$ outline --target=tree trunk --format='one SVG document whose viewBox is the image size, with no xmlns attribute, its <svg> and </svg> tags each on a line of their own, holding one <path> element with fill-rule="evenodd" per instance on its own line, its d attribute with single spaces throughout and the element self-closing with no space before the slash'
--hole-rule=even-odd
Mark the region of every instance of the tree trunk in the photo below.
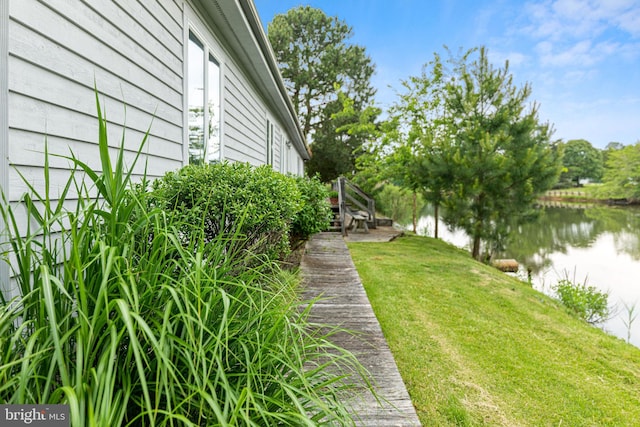
<svg viewBox="0 0 640 427">
<path fill-rule="evenodd" d="M 413 232 L 417 234 L 417 195 L 415 191 L 413 193 L 413 209 L 412 216 Z"/>
<path fill-rule="evenodd" d="M 436 203 L 434 206 L 434 213 L 435 227 L 435 231 L 434 236 L 437 240 L 439 237 L 439 231 L 438 227 L 439 221 L 439 204 Z"/>
<path fill-rule="evenodd" d="M 480 247 L 481 239 L 479 235 L 475 235 L 473 239 L 472 257 L 477 260 L 480 260 Z"/>
</svg>

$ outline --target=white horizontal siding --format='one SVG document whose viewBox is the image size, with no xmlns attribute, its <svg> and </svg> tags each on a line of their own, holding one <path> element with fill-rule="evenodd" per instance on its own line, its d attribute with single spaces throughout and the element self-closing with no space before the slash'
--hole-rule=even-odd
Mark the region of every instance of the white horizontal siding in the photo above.
<svg viewBox="0 0 640 427">
<path fill-rule="evenodd" d="M 179 0 L 175 1 L 167 0 L 160 1 L 156 0 L 140 0 L 136 1 L 130 0 L 117 0 L 123 9 L 129 9 L 140 15 L 143 15 L 142 9 L 146 10 L 150 19 L 156 21 L 160 25 L 149 32 L 156 34 L 173 37 L 182 43 L 183 25 L 183 9 L 182 5 L 183 1 Z"/>
<path fill-rule="evenodd" d="M 29 166 L 30 167 L 20 167 L 19 172 L 15 169 L 10 170 L 10 180 L 9 184 L 11 188 L 10 192 L 19 196 L 14 199 L 19 200 L 22 195 L 29 190 L 29 186 L 39 189 L 43 189 L 45 183 L 44 168 Z M 49 193 L 51 198 L 55 201 L 63 192 L 71 176 L 71 169 L 61 168 L 55 168 L 51 167 L 49 170 Z M 97 189 L 93 188 L 89 179 L 84 179 L 84 173 L 79 170 L 74 175 L 74 181 L 79 184 L 83 181 L 89 187 L 90 195 L 96 198 L 97 194 Z M 77 188 L 72 184 L 65 197 L 70 203 L 78 199 Z M 142 177 L 142 173 L 132 175 L 132 179 L 138 180 Z M 38 194 L 43 195 L 45 194 L 43 190 L 37 190 Z M 142 158 L 143 163 L 145 158 Z"/>
<path fill-rule="evenodd" d="M 33 64 L 11 56 L 10 65 L 12 72 L 9 81 L 12 92 L 20 97 L 29 99 L 25 103 L 36 102 L 49 105 L 53 109 L 60 109 L 59 114 L 79 114 L 87 117 L 87 121 L 93 121 L 97 127 L 97 112 L 94 88 L 76 84 L 64 76 L 52 73 L 41 73 L 41 68 Z M 169 115 L 173 121 L 182 116 L 178 110 L 170 111 L 163 108 L 162 112 L 156 112 L 155 117 L 151 116 L 148 112 L 131 105 L 124 107 L 121 100 L 102 95 L 99 100 L 105 104 L 103 112 L 111 122 L 120 124 L 124 123 L 131 129 L 144 134 L 148 129 L 153 136 L 173 141 L 180 141 L 182 135 L 179 123 L 174 123 L 161 117 Z M 96 134 L 88 135 L 70 134 L 64 130 L 69 126 L 64 119 L 59 123 L 50 123 L 58 129 L 56 134 L 60 136 L 69 136 L 76 139 L 81 138 L 89 141 L 95 140 Z M 48 117 L 42 117 L 41 123 L 25 120 L 14 114 L 12 126 L 19 126 L 33 131 L 44 125 L 44 121 L 50 121 Z M 67 88 L 71 85 L 75 86 L 74 97 L 69 97 Z M 50 126 L 48 135 L 55 131 Z M 30 78 L 36 75 L 41 75 L 39 79 Z"/>
<path fill-rule="evenodd" d="M 234 161 L 248 162 L 255 165 L 260 165 L 266 163 L 266 129 L 267 117 L 274 126 L 273 165 L 274 169 L 285 173 L 302 174 L 297 161 L 302 162 L 300 155 L 294 150 L 292 150 L 294 158 L 289 161 L 288 171 L 283 169 L 281 163 L 283 159 L 281 149 L 284 141 L 293 139 L 285 130 L 284 125 L 276 119 L 269 105 L 260 95 L 253 84 L 231 58 L 226 63 L 223 95 L 224 99 L 223 105 L 224 111 L 225 146 L 224 157 L 229 160 Z"/>
<path fill-rule="evenodd" d="M 9 171 L 11 177 L 8 195 L 11 201 L 21 197 L 26 188 L 17 171 L 35 179 L 42 179 L 45 160 L 45 149 L 50 153 L 49 164 L 51 168 L 64 170 L 72 167 L 72 162 L 66 158 L 73 156 L 89 166 L 95 171 L 101 171 L 102 166 L 97 151 L 97 147 L 84 142 L 50 135 L 43 139 L 41 134 L 22 130 L 10 129 L 10 140 L 20 141 L 20 149 L 16 149 L 13 145 L 9 150 L 13 164 Z M 132 170 L 134 174 L 141 175 L 145 173 L 151 178 L 161 176 L 168 170 L 175 169 L 175 156 L 182 155 L 181 147 L 175 144 L 167 145 L 164 141 L 151 137 L 139 157 L 136 166 Z M 134 163 L 137 152 L 128 149 L 124 154 L 124 161 L 128 168 Z M 119 149 L 111 146 L 110 151 L 111 158 L 115 161 Z M 174 158 L 158 156 L 157 152 L 174 152 Z M 125 130 L 125 138 L 140 145 L 141 140 L 133 140 L 130 136 L 131 131 Z M 59 184 L 65 179 L 60 179 L 55 182 Z M 122 127 L 118 131 L 123 132 Z M 148 155 L 153 152 L 153 156 Z"/>
<path fill-rule="evenodd" d="M 68 155 L 71 149 L 78 158 L 93 167 L 100 168 L 97 143 L 98 139 L 98 124 L 95 116 L 13 92 L 9 98 L 9 140 L 12 142 L 9 147 L 9 157 L 11 164 L 18 167 L 27 166 L 43 167 L 43 157 L 36 152 L 43 152 L 45 139 L 51 141 L 49 152 L 53 154 Z M 151 153 L 162 163 L 170 162 L 171 169 L 176 169 L 181 163 L 182 145 L 171 139 L 151 134 L 143 151 Z M 127 156 L 133 156 L 143 140 L 146 129 L 124 128 L 116 121 L 109 121 L 108 126 L 110 146 L 115 149 L 119 147 L 124 132 Z M 108 121 L 112 111 L 122 110 L 122 105 L 108 99 L 101 99 L 102 106 L 106 108 Z M 156 160 L 150 160 L 154 174 L 164 172 L 155 167 Z M 147 127 L 154 127 L 156 122 L 150 123 L 151 117 L 143 117 Z M 127 123 L 132 120 L 127 110 Z M 94 100 L 93 106 L 89 105 L 88 109 L 96 109 Z"/>
<path fill-rule="evenodd" d="M 90 61 L 65 47 L 36 33 L 20 24 L 12 23 L 11 28 L 12 40 L 12 60 L 16 62 L 11 67 L 11 75 L 17 82 L 19 78 L 28 85 L 36 84 L 34 78 L 41 75 L 58 76 L 65 80 L 60 88 L 51 87 L 47 90 L 63 90 L 67 92 L 71 89 L 86 92 L 82 89 L 93 90 L 96 84 L 101 93 L 107 94 L 120 102 L 124 101 L 130 108 L 134 106 L 146 112 L 156 112 L 156 116 L 177 126 L 181 126 L 182 112 L 179 103 L 176 107 L 165 100 L 165 95 L 170 98 L 172 94 L 168 91 L 163 91 L 156 96 L 150 96 L 148 89 L 136 85 L 113 74 L 112 69 L 103 67 Z M 85 97 L 76 102 L 92 102 L 92 96 Z M 85 112 L 95 115 L 95 108 Z M 33 67 L 29 70 L 20 70 L 27 67 L 29 63 Z M 13 74 L 25 74 L 21 76 L 13 76 Z M 144 83 L 144 75 L 139 81 Z M 67 96 L 62 98 L 71 98 Z"/>
<path fill-rule="evenodd" d="M 97 148 L 92 144 L 87 144 L 83 141 L 56 136 L 50 134 L 44 137 L 39 133 L 16 129 L 10 129 L 11 139 L 20 143 L 20 148 L 10 147 L 11 156 L 14 166 L 43 165 L 45 161 L 44 154 L 46 142 L 50 154 L 57 154 L 63 156 L 73 155 L 97 171 L 101 169 L 100 159 L 97 155 Z M 175 163 L 175 158 L 181 155 L 182 147 L 175 143 L 150 136 L 142 152 L 142 157 L 152 153 L 154 161 L 146 166 L 138 163 L 136 171 L 142 173 L 142 168 L 146 167 L 149 174 L 155 176 L 163 174 L 171 164 Z M 120 126 L 111 126 L 113 133 L 118 135 L 118 141 L 125 131 L 125 137 L 131 144 L 135 143 L 139 146 L 142 142 L 143 134 L 134 132 L 129 129 L 125 129 Z M 50 156 L 49 163 L 55 167 L 62 167 L 69 162 L 57 156 Z M 133 150 L 125 150 L 125 157 L 127 164 L 131 164 L 137 152 Z M 113 159 L 118 153 L 118 147 L 114 143 L 110 149 Z"/>
<path fill-rule="evenodd" d="M 225 123 L 225 158 L 233 161 L 248 162 L 255 165 L 264 164 L 266 160 L 265 156 L 266 150 L 266 107 L 260 100 L 257 94 L 251 87 L 249 82 L 232 61 L 228 61 L 225 70 L 225 75 L 223 92 L 224 100 L 223 104 Z"/>
<path fill-rule="evenodd" d="M 184 0 L 155 0 L 155 4 L 156 3 L 160 4 L 163 9 L 168 17 L 174 21 L 175 25 L 173 25 L 173 28 L 179 29 L 181 34 L 183 24 L 183 20 Z M 180 34 L 174 32 L 174 36 L 180 38 Z M 165 28 L 169 28 L 166 25 Z M 153 0 L 151 3 L 154 4 Z"/>
<path fill-rule="evenodd" d="M 94 31 L 108 34 L 105 28 L 113 25 L 105 20 L 94 23 L 91 28 L 85 28 L 54 10 L 33 0 L 10 2 L 12 19 L 33 31 L 27 41 L 31 43 L 42 43 L 42 39 L 48 39 L 91 63 L 90 70 L 99 69 L 109 70 L 119 81 L 127 81 L 149 93 L 158 95 L 172 105 L 180 105 L 182 84 L 181 68 L 171 70 L 146 52 L 142 47 L 136 47 L 136 41 L 110 27 L 113 32 L 108 38 L 102 39 L 93 35 Z M 83 4 L 76 3 L 74 8 L 88 10 Z M 10 47 L 11 52 L 16 55 L 20 53 Z M 46 66 L 45 61 L 37 61 L 41 65 Z M 92 78 L 88 83 L 94 83 Z"/>
<path fill-rule="evenodd" d="M 182 109 L 183 69 L 182 11 L 180 5 L 170 0 L 160 2 L 125 0 L 119 1 L 85 0 L 81 2 L 21 0 L 10 2 L 9 77 L 9 162 L 40 188 L 45 136 L 49 141 L 49 152 L 67 155 L 71 149 L 78 158 L 99 170 L 97 122 L 94 85 L 101 91 L 100 100 L 109 125 L 110 144 L 114 149 L 120 145 L 124 124 L 126 157 L 132 158 L 147 130 L 151 132 L 146 150 L 153 155 L 149 160 L 149 174 L 159 176 L 182 165 L 183 113 Z M 25 188 L 16 172 L 10 172 L 10 197 L 15 200 Z M 54 170 L 64 167 L 59 159 L 52 159 Z"/>
<path fill-rule="evenodd" d="M 85 0 L 87 7 L 79 7 L 76 3 L 65 0 L 47 0 L 47 4 L 57 15 L 62 16 L 80 30 L 85 33 L 100 41 L 108 41 L 108 45 L 115 51 L 126 58 L 135 59 L 140 67 L 150 70 L 154 70 L 155 77 L 177 89 L 181 84 L 181 41 L 172 37 L 163 37 L 159 39 L 147 29 L 157 22 L 147 9 L 136 8 L 136 3 L 132 1 L 126 2 L 121 8 L 116 3 L 102 0 Z M 156 30 L 165 35 L 171 35 L 165 28 L 161 28 L 157 25 Z M 179 27 L 172 30 L 174 34 L 179 34 Z M 160 16 L 166 15 L 156 6 Z M 169 21 L 175 27 L 175 22 Z M 161 40 L 165 41 L 164 45 Z"/>
<path fill-rule="evenodd" d="M 8 2 L 9 11 L 8 34 L 8 55 L 1 60 L 8 66 L 7 88 L 3 95 L 8 107 L 7 125 L 3 127 L 8 134 L 7 156 L 9 164 L 2 165 L 7 178 L 7 198 L 15 203 L 31 187 L 43 195 L 45 187 L 44 165 L 45 140 L 50 154 L 73 155 L 96 171 L 101 170 L 98 147 L 98 125 L 94 87 L 100 91 L 100 102 L 109 127 L 110 152 L 114 160 L 124 134 L 126 164 L 131 165 L 142 140 L 149 129 L 149 139 L 132 177 L 138 181 L 146 170 L 149 178 L 163 175 L 166 171 L 178 169 L 183 163 L 183 65 L 182 12 L 178 4 L 170 0 L 160 2 L 127 0 L 118 1 L 86 0 L 70 2 L 66 0 L 13 0 Z M 70 178 L 71 161 L 50 155 L 49 188 L 51 198 L 56 199 Z M 28 220 L 22 206 L 17 205 L 17 223 L 20 230 L 26 230 Z M 77 188 L 72 185 L 64 203 L 71 208 L 77 201 Z M 90 188 L 90 194 L 95 196 L 96 188 Z M 6 283 L 6 268 L 2 280 Z"/>
</svg>

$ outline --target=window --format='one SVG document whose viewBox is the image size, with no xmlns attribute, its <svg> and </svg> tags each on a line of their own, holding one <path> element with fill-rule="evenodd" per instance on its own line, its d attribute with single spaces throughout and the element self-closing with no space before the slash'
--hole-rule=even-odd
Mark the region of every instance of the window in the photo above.
<svg viewBox="0 0 640 427">
<path fill-rule="evenodd" d="M 194 164 L 200 164 L 204 162 L 204 72 L 204 46 L 190 31 L 188 46 L 188 126 L 189 144 L 189 163 Z"/>
<path fill-rule="evenodd" d="M 221 159 L 220 140 L 220 66 L 207 47 L 194 33 L 190 31 L 188 40 L 187 89 L 188 118 L 189 164 L 200 164 L 218 161 Z"/>
</svg>

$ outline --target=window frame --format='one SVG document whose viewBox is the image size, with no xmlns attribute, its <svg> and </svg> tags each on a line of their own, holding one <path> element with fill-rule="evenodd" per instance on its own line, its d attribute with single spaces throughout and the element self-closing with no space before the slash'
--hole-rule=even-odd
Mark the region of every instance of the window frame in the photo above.
<svg viewBox="0 0 640 427">
<path fill-rule="evenodd" d="M 213 110 L 218 111 L 217 128 L 217 143 L 218 153 L 215 158 L 211 158 L 210 147 L 210 113 L 209 108 L 204 108 L 202 122 L 204 146 L 201 162 L 205 164 L 223 161 L 224 157 L 223 105 L 224 99 L 223 93 L 224 71 L 224 57 L 217 47 L 217 41 L 208 33 L 198 28 L 206 28 L 194 17 L 185 17 L 184 42 L 184 80 L 183 85 L 184 89 L 183 104 L 184 127 L 183 138 L 183 165 L 191 164 L 190 153 L 190 141 L 189 134 L 190 120 L 189 91 L 190 87 L 189 76 L 189 47 L 193 37 L 202 48 L 202 71 L 204 84 L 202 89 L 203 95 L 203 105 L 208 105 L 209 96 L 212 84 L 217 84 L 217 104 Z M 217 82 L 211 79 L 210 66 L 213 62 L 217 67 Z"/>
</svg>

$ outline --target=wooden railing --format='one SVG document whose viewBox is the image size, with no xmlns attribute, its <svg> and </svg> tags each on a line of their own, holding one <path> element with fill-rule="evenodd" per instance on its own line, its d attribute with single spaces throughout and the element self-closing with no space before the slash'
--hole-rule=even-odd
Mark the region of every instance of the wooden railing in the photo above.
<svg viewBox="0 0 640 427">
<path fill-rule="evenodd" d="M 341 226 L 342 235 L 346 235 L 346 228 L 345 219 L 346 215 L 355 211 L 359 211 L 366 214 L 369 228 L 376 228 L 375 203 L 374 199 L 367 194 L 356 185 L 350 182 L 344 177 L 339 177 L 337 181 L 333 183 L 333 189 L 338 192 Z"/>
</svg>

